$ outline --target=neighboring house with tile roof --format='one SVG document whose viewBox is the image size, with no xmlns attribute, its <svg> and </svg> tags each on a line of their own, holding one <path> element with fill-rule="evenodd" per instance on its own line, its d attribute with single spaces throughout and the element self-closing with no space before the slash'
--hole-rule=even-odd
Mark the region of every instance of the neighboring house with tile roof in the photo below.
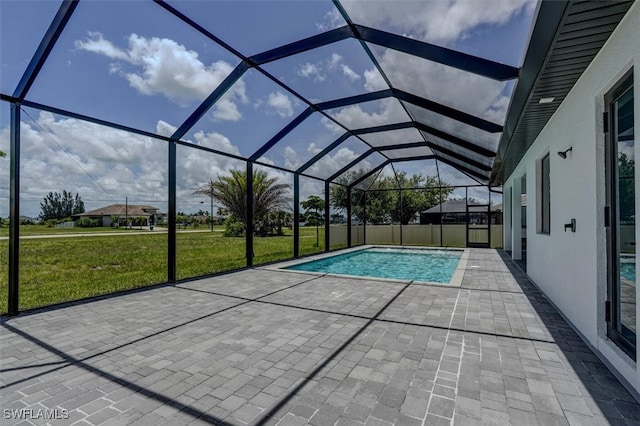
<svg viewBox="0 0 640 426">
<path fill-rule="evenodd" d="M 467 200 L 463 199 L 446 200 L 446 201 L 420 213 L 420 224 L 461 223 L 466 223 L 467 219 Z M 488 219 L 486 218 L 487 206 L 471 199 L 468 200 L 469 208 L 469 223 L 485 223 Z M 491 223 L 496 224 L 502 223 L 501 210 L 495 205 L 491 207 Z"/>
<path fill-rule="evenodd" d="M 124 219 L 128 218 L 127 222 L 130 226 L 132 218 L 143 217 L 147 220 L 144 226 L 148 226 L 156 224 L 163 219 L 165 215 L 156 207 L 148 205 L 117 204 L 113 204 L 107 206 L 91 210 L 81 214 L 74 216 L 74 219 L 85 217 L 100 221 L 101 226 L 111 226 L 116 218 Z"/>
</svg>

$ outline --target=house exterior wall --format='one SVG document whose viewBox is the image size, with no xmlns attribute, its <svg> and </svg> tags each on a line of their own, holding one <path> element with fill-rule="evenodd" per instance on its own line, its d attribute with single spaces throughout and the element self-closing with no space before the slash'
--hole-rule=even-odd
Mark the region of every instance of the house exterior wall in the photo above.
<svg viewBox="0 0 640 426">
<path fill-rule="evenodd" d="M 619 375 L 623 377 L 640 393 L 640 374 L 636 364 L 607 338 L 604 305 L 607 294 L 607 270 L 606 239 L 604 223 L 605 189 L 605 171 L 604 162 L 605 144 L 602 115 L 604 108 L 604 96 L 630 68 L 634 69 L 636 158 L 640 158 L 640 144 L 637 137 L 640 126 L 640 42 L 640 3 L 636 2 L 535 141 L 504 185 L 505 191 L 516 189 L 520 178 L 526 174 L 526 191 L 528 198 L 526 215 L 527 251 L 526 255 L 527 273 L 552 302 Z M 537 233 L 539 200 L 538 193 L 539 180 L 538 162 L 550 151 L 551 210 L 550 235 Z M 563 226 L 574 217 L 576 221 L 576 233 L 565 232 Z M 512 231 L 505 233 L 505 247 L 515 244 Z M 556 153 L 574 147 L 565 160 Z M 636 217 L 640 217 L 640 203 L 636 203 Z M 515 223 L 517 214 L 515 210 L 511 213 Z M 640 191 L 636 190 L 636 199 L 640 200 Z M 636 172 L 636 189 L 640 178 Z M 640 241 L 637 234 L 634 241 Z"/>
</svg>

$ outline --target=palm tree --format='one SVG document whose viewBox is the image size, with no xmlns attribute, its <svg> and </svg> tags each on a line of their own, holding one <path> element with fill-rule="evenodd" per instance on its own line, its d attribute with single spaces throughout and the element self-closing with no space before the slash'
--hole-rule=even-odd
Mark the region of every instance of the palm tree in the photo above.
<svg viewBox="0 0 640 426">
<path fill-rule="evenodd" d="M 316 247 L 319 247 L 319 225 L 321 216 L 319 211 L 325 209 L 325 203 L 323 199 L 318 196 L 314 195 L 310 195 L 307 200 L 303 201 L 301 204 L 302 208 L 306 210 L 305 215 L 307 217 L 311 216 L 310 214 L 312 209 L 314 212 L 314 220 L 316 227 Z"/>
<path fill-rule="evenodd" d="M 231 176 L 218 176 L 217 180 L 211 180 L 196 190 L 193 194 L 205 195 L 215 200 L 225 208 L 228 213 L 242 223 L 245 230 L 247 229 L 247 176 L 246 171 L 230 170 Z M 253 172 L 253 214 L 254 222 L 267 217 L 270 212 L 289 208 L 288 204 L 290 200 L 288 196 L 290 185 L 286 184 L 277 184 L 277 178 L 269 178 L 266 172 L 258 170 Z"/>
</svg>

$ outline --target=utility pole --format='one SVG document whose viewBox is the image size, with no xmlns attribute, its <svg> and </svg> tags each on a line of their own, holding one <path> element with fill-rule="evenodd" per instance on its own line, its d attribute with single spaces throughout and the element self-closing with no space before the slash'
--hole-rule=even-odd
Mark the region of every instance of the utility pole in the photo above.
<svg viewBox="0 0 640 426">
<path fill-rule="evenodd" d="M 128 197 L 125 197 L 125 226 L 127 230 L 128 228 Z"/>
</svg>

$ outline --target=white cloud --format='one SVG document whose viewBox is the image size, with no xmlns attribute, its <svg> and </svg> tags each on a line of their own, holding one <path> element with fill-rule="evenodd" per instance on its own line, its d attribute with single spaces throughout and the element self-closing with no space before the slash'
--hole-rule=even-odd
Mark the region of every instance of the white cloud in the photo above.
<svg viewBox="0 0 640 426">
<path fill-rule="evenodd" d="M 326 76 L 321 69 L 319 65 L 308 62 L 300 66 L 297 70 L 297 75 L 307 78 L 313 78 L 317 82 L 321 82 L 325 80 Z"/>
<path fill-rule="evenodd" d="M 226 121 L 239 121 L 242 117 L 242 115 L 238 109 L 236 103 L 234 103 L 231 96 L 225 95 L 217 101 L 213 108 L 212 114 L 214 118 L 219 120 Z"/>
<path fill-rule="evenodd" d="M 365 90 L 373 92 L 371 91 L 385 90 L 389 88 L 381 74 L 378 71 L 375 67 L 364 72 L 365 84 Z"/>
<path fill-rule="evenodd" d="M 422 141 L 423 139 L 420 133 L 417 129 L 410 127 L 412 128 L 408 128 L 390 131 L 373 133 L 362 135 L 361 137 L 371 145 L 377 147 L 397 144 L 401 143 L 418 142 Z"/>
<path fill-rule="evenodd" d="M 361 76 L 349 66 L 343 63 L 343 56 L 334 52 L 327 59 L 315 63 L 307 62 L 297 68 L 296 72 L 299 76 L 312 79 L 316 82 L 322 82 L 326 80 L 328 75 L 327 74 L 333 75 L 341 73 L 344 76 L 352 83 L 361 79 Z M 368 78 L 371 79 L 375 76 L 372 70 Z M 386 89 L 387 87 L 382 79 L 382 83 Z M 375 89 L 370 89 L 366 87 L 367 90 L 377 90 Z"/>
<path fill-rule="evenodd" d="M 327 62 L 327 65 L 329 69 L 334 70 L 342 61 L 342 56 L 336 53 L 333 53 Z"/>
<path fill-rule="evenodd" d="M 153 204 L 166 211 L 166 159 L 167 155 L 166 142 L 69 118 L 60 118 L 44 111 L 36 116 L 37 125 L 26 118 L 21 127 L 22 166 L 29 172 L 21 175 L 22 212 L 29 216 L 37 216 L 40 212 L 40 202 L 49 191 L 60 192 L 64 189 L 79 193 L 88 209 L 123 201 L 127 195 L 131 203 L 146 203 Z M 9 128 L 0 129 L 0 147 L 9 139 Z"/>
<path fill-rule="evenodd" d="M 26 117 L 21 127 L 22 164 L 26 172 L 21 174 L 21 186 L 22 214 L 34 217 L 40 214 L 40 203 L 49 191 L 60 192 L 64 189 L 79 193 L 88 209 L 124 202 L 127 196 L 130 204 L 151 204 L 166 212 L 168 187 L 167 174 L 167 142 L 70 118 L 57 117 L 46 111 L 32 117 L 37 121 L 37 125 Z M 243 168 L 245 162 L 178 145 L 178 170 L 177 187 L 178 209 L 187 212 L 197 211 L 201 207 L 197 196 L 192 195 L 195 189 L 210 179 L 229 174 L 229 169 Z M 223 134 L 198 132 L 191 143 L 231 153 L 238 154 L 238 149 Z M 172 124 L 159 121 L 156 127 L 158 134 L 170 134 L 176 129 Z M 0 132 L 0 149 L 7 151 L 9 140 L 9 128 L 2 128 Z M 0 180 L 8 183 L 8 168 L 0 167 Z M 4 210 L 6 203 L 0 203 L 0 216 L 7 216 L 8 212 Z M 4 197 L 4 189 L 0 195 Z"/>
<path fill-rule="evenodd" d="M 177 127 L 169 124 L 169 123 L 162 121 L 164 120 L 159 120 L 156 125 L 156 133 L 159 135 L 170 137 L 177 129 Z"/>
<path fill-rule="evenodd" d="M 285 163 L 284 167 L 291 170 L 295 170 L 300 167 L 303 163 L 299 158 L 296 151 L 290 146 L 286 146 L 284 150 L 284 155 Z"/>
<path fill-rule="evenodd" d="M 308 174 L 325 178 L 330 176 L 360 156 L 360 154 L 357 154 L 349 148 L 344 147 L 339 149 L 332 155 L 327 155 L 322 158 L 311 167 L 308 170 Z"/>
<path fill-rule="evenodd" d="M 118 63 L 110 63 L 108 67 L 109 74 L 118 74 L 122 72 L 122 68 L 120 64 Z"/>
<path fill-rule="evenodd" d="M 536 4 L 536 0 L 486 0 L 480 6 L 477 0 L 461 0 L 376 2 L 373 8 L 370 2 L 355 0 L 345 0 L 342 4 L 355 22 L 397 33 L 405 36 L 440 45 L 451 46 L 479 31 L 486 31 L 489 26 L 499 26 L 505 24 L 518 14 L 532 14 Z M 504 93 L 505 84 L 388 49 L 374 48 L 379 62 L 394 86 L 458 109 L 497 122 L 503 122 L 509 100 L 509 93 Z M 376 69 L 372 68 L 364 72 L 365 88 L 370 91 L 386 89 L 386 85 Z"/>
<path fill-rule="evenodd" d="M 234 145 L 231 142 L 228 138 L 219 133 L 215 132 L 205 133 L 203 131 L 199 131 L 193 135 L 196 140 L 196 144 L 201 146 L 236 155 L 240 155 L 239 149 Z"/>
<path fill-rule="evenodd" d="M 385 99 L 378 102 L 378 110 L 369 113 L 362 108 L 367 104 L 359 105 L 354 105 L 343 108 L 336 112 L 328 112 L 332 117 L 349 129 L 357 129 L 382 125 L 399 122 L 404 122 L 409 121 L 409 117 L 401 106 L 399 102 L 394 99 Z M 329 129 L 334 129 L 335 124 L 326 119 L 325 124 Z"/>
<path fill-rule="evenodd" d="M 374 7 L 371 2 L 357 0 L 346 0 L 342 2 L 350 17 L 356 22 L 372 27 L 381 27 L 406 36 L 433 43 L 447 45 L 471 35 L 474 30 L 483 25 L 501 25 L 506 23 L 514 16 L 524 10 L 528 14 L 532 13 L 536 4 L 536 0 L 484 0 L 481 4 L 476 0 L 405 1 L 381 2 L 376 2 Z"/>
<path fill-rule="evenodd" d="M 130 59 L 127 52 L 117 47 L 109 41 L 103 38 L 103 34 L 96 32 L 89 32 L 88 34 L 90 38 L 84 41 L 77 40 L 75 43 L 76 48 L 89 51 L 95 53 L 114 59 L 119 59 L 129 61 Z"/>
<path fill-rule="evenodd" d="M 333 8 L 325 14 L 321 23 L 316 24 L 317 28 L 322 31 L 328 31 L 332 29 L 338 28 L 346 24 L 340 13 L 336 8 Z"/>
<path fill-rule="evenodd" d="M 293 115 L 293 105 L 291 100 L 289 96 L 279 90 L 278 92 L 271 92 L 268 97 L 267 104 L 274 109 L 279 116 L 284 118 L 289 117 Z"/>
<path fill-rule="evenodd" d="M 510 83 L 500 82 L 467 72 L 388 49 L 378 50 L 378 58 L 388 77 L 396 88 L 408 91 L 443 104 L 486 119 L 500 123 L 504 120 L 509 101 L 509 93 L 503 93 Z M 366 87 L 378 87 L 379 81 L 375 77 L 369 82 L 369 77 L 374 74 L 374 69 L 365 72 Z"/>
<path fill-rule="evenodd" d="M 133 34 L 128 37 L 128 44 L 126 49 L 119 48 L 99 33 L 89 33 L 89 38 L 85 40 L 77 40 L 75 44 L 76 48 L 105 56 L 122 61 L 109 64 L 109 72 L 118 74 L 127 80 L 132 88 L 147 96 L 162 95 L 174 102 L 183 105 L 188 102 L 204 100 L 233 70 L 233 65 L 220 59 L 206 66 L 199 58 L 198 53 L 170 39 L 157 37 L 147 38 Z M 214 108 L 214 118 L 237 121 L 241 116 L 236 104 L 239 102 L 246 103 L 245 83 L 239 79 Z"/>
<path fill-rule="evenodd" d="M 315 155 L 319 153 L 323 149 L 314 142 L 312 142 L 308 145 L 307 150 L 307 152 L 311 154 L 311 155 Z"/>
<path fill-rule="evenodd" d="M 347 65 L 343 64 L 341 64 L 341 69 L 343 73 L 347 78 L 350 82 L 354 82 L 360 79 L 361 78 L 359 74 L 358 74 L 354 71 Z"/>
</svg>

